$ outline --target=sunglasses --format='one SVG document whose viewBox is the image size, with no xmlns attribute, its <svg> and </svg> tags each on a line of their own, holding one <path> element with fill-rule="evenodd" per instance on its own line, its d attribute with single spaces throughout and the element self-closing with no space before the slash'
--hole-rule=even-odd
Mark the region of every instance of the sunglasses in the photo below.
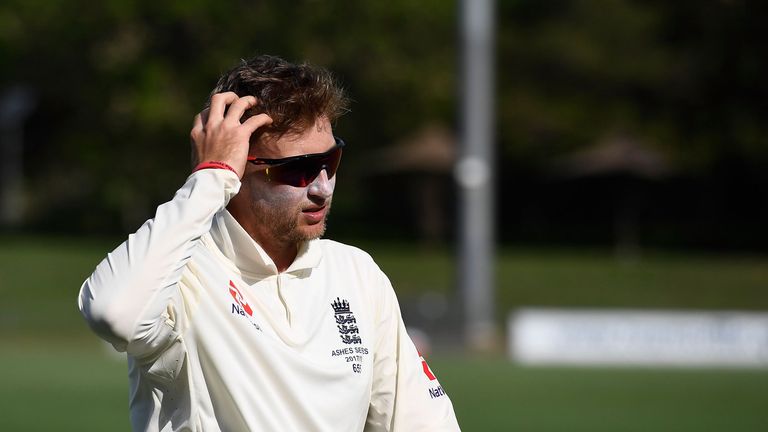
<svg viewBox="0 0 768 432">
<path fill-rule="evenodd" d="M 329 179 L 334 176 L 338 168 L 345 142 L 339 138 L 334 136 L 335 144 L 331 149 L 323 153 L 308 154 L 276 159 L 258 158 L 250 156 L 246 160 L 256 165 L 267 165 L 266 169 L 262 171 L 266 176 L 268 181 L 299 187 L 304 187 L 311 183 L 319 175 L 322 170 L 326 169 Z"/>
</svg>

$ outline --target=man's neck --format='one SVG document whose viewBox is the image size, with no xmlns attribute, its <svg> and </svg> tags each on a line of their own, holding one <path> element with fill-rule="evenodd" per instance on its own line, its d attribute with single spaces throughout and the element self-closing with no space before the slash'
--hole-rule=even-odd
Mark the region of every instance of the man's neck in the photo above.
<svg viewBox="0 0 768 432">
<path fill-rule="evenodd" d="M 298 252 L 298 245 L 293 243 L 287 243 L 272 239 L 262 239 L 257 235 L 255 235 L 246 229 L 249 234 L 264 250 L 274 263 L 279 274 L 283 272 L 292 264 L 296 257 Z"/>
<path fill-rule="evenodd" d="M 264 225 L 248 222 L 253 220 L 250 216 L 250 209 L 238 204 L 235 200 L 232 200 L 227 207 L 228 211 L 252 239 L 259 244 L 271 259 L 275 265 L 278 273 L 284 272 L 294 261 L 298 253 L 299 244 L 295 241 L 284 239 L 276 238 L 273 233 L 268 231 Z"/>
</svg>

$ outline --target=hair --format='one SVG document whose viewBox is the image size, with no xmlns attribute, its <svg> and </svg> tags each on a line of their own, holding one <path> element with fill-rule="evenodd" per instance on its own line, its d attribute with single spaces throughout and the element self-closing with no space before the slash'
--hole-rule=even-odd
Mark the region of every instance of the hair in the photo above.
<svg viewBox="0 0 768 432">
<path fill-rule="evenodd" d="M 244 119 L 264 112 L 272 118 L 273 123 L 263 129 L 264 133 L 280 135 L 288 133 L 300 133 L 314 125 L 317 119 L 326 117 L 331 123 L 348 111 L 349 100 L 336 80 L 328 70 L 305 63 L 296 65 L 276 56 L 260 55 L 248 60 L 242 59 L 239 64 L 220 77 L 211 95 L 222 92 L 232 91 L 241 97 L 250 95 L 257 97 L 257 105 L 245 112 Z M 209 96 L 206 106 L 211 106 Z"/>
</svg>

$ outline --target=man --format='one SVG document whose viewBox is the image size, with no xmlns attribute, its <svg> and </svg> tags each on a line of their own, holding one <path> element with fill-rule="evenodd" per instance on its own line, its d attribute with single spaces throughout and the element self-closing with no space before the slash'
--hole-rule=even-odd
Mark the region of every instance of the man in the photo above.
<svg viewBox="0 0 768 432">
<path fill-rule="evenodd" d="M 451 431 L 459 430 L 450 400 L 407 335 L 391 283 L 364 251 L 329 240 L 322 240 L 344 142 L 333 135 L 331 123 L 345 110 L 346 99 L 327 71 L 306 65 L 294 65 L 276 57 L 260 56 L 236 66 L 219 80 L 207 108 L 195 118 L 192 131 L 194 170 L 172 200 L 158 207 L 156 214 L 102 261 L 80 290 L 79 308 L 93 330 L 129 357 L 131 423 L 135 430 L 268 431 Z"/>
</svg>

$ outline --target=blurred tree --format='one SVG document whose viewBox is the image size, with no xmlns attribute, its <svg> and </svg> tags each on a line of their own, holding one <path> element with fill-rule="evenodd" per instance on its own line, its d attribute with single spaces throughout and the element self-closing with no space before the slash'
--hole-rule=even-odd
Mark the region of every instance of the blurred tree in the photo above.
<svg viewBox="0 0 768 432">
<path fill-rule="evenodd" d="M 346 220 L 345 228 L 365 227 L 370 210 L 385 204 L 380 197 L 368 197 L 360 179 L 366 147 L 379 147 L 406 137 L 429 123 L 456 124 L 457 19 L 455 2 L 402 0 L 352 2 L 343 0 L 278 2 L 233 0 L 202 0 L 139 2 L 128 0 L 5 0 L 0 6 L 0 90 L 22 83 L 38 95 L 38 106 L 27 125 L 25 156 L 30 226 L 61 231 L 131 231 L 179 186 L 188 171 L 188 130 L 192 117 L 201 107 L 217 76 L 240 58 L 263 52 L 320 64 L 336 71 L 354 100 L 351 112 L 337 127 L 350 144 L 342 193 L 333 217 Z M 532 174 L 554 157 L 591 144 L 609 133 L 626 133 L 666 153 L 672 163 L 713 184 L 721 184 L 720 175 L 733 176 L 733 184 L 753 183 L 765 186 L 768 161 L 767 131 L 768 89 L 765 80 L 768 59 L 761 54 L 766 4 L 757 1 L 561 0 L 507 0 L 498 2 L 498 116 L 502 194 L 513 194 L 521 172 Z"/>
<path fill-rule="evenodd" d="M 506 219 L 506 239 L 557 238 L 568 243 L 580 235 L 604 243 L 610 222 L 599 217 L 610 198 L 600 192 L 610 185 L 589 184 L 554 190 L 541 179 L 541 168 L 565 153 L 596 144 L 603 137 L 617 134 L 628 135 L 662 152 L 675 169 L 676 176 L 652 191 L 653 207 L 642 214 L 658 243 L 714 247 L 757 248 L 764 251 L 768 236 L 763 220 L 768 216 L 768 169 L 768 124 L 761 120 L 768 114 L 768 87 L 761 77 L 768 72 L 768 59 L 761 54 L 760 41 L 764 40 L 766 3 L 748 0 L 684 2 L 616 0 L 562 0 L 546 2 L 520 1 L 500 2 L 499 50 L 500 186 L 500 210 Z"/>
<path fill-rule="evenodd" d="M 526 159 L 548 158 L 565 150 L 591 144 L 608 131 L 627 131 L 663 148 L 681 165 L 700 171 L 710 166 L 725 152 L 734 152 L 768 161 L 768 148 L 765 144 L 766 126 L 761 120 L 766 115 L 768 88 L 761 77 L 768 69 L 768 62 L 758 46 L 767 30 L 761 21 L 766 8 L 764 3 L 744 0 L 695 2 L 641 2 L 628 0 L 560 1 L 546 2 L 520 1 L 500 2 L 500 24 L 499 46 L 501 138 L 505 155 Z"/>
<path fill-rule="evenodd" d="M 240 58 L 257 53 L 274 53 L 293 60 L 304 59 L 327 66 L 337 72 L 355 100 L 350 118 L 342 126 L 351 143 L 380 144 L 421 125 L 428 117 L 450 121 L 453 108 L 453 56 L 452 42 L 453 5 L 433 0 L 418 3 L 401 0 L 382 4 L 377 2 L 309 1 L 288 2 L 202 1 L 144 2 L 109 0 L 95 4 L 81 0 L 35 1 L 10 0 L 0 5 L 0 50 L 3 68 L 0 77 L 2 87 L 24 82 L 40 93 L 41 103 L 31 124 L 26 155 L 31 174 L 33 205 L 30 214 L 38 218 L 36 224 L 54 230 L 112 231 L 117 227 L 129 232 L 150 215 L 154 205 L 168 198 L 188 170 L 188 129 L 194 114 L 199 111 L 217 76 Z"/>
</svg>

